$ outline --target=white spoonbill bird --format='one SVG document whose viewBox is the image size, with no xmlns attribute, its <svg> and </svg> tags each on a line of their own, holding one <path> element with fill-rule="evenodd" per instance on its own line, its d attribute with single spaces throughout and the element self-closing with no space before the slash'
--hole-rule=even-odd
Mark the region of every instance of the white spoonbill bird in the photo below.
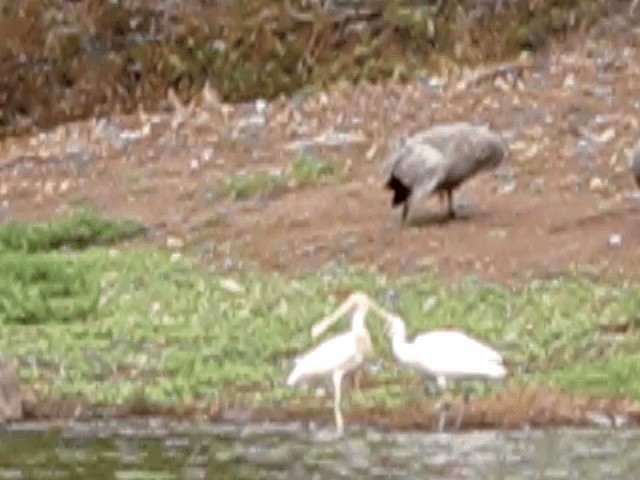
<svg viewBox="0 0 640 480">
<path fill-rule="evenodd" d="M 397 361 L 405 366 L 419 370 L 429 377 L 435 378 L 439 387 L 445 390 L 448 380 L 482 379 L 489 381 L 498 381 L 504 379 L 507 373 L 501 354 L 492 348 L 458 330 L 437 330 L 419 334 L 409 343 L 406 339 L 406 329 L 404 321 L 399 316 L 387 313 L 388 331 L 391 341 L 392 351 Z M 439 430 L 443 430 L 444 418 L 442 411 L 439 420 Z M 456 423 L 458 428 L 462 420 L 462 411 Z"/>
<path fill-rule="evenodd" d="M 355 292 L 348 297 L 338 308 L 335 312 L 313 326 L 311 333 L 314 338 L 320 335 L 331 325 L 347 312 L 352 312 L 351 325 L 351 330 L 329 338 L 296 360 L 293 368 L 286 381 L 287 386 L 292 387 L 299 383 L 313 379 L 330 376 L 333 385 L 334 397 L 334 413 L 337 432 L 341 435 L 344 431 L 344 424 L 342 414 L 340 410 L 342 377 L 347 373 L 362 367 L 364 363 L 373 353 L 371 338 L 365 324 L 366 314 L 370 307 L 378 310 L 365 293 Z"/>
</svg>

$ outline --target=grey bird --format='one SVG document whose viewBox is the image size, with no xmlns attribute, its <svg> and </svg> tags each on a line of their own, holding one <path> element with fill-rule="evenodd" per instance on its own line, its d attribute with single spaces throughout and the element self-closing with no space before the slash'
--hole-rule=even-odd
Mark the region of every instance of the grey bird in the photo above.
<svg viewBox="0 0 640 480">
<path fill-rule="evenodd" d="M 453 205 L 453 191 L 468 179 L 484 170 L 494 169 L 500 165 L 506 156 L 506 149 L 499 135 L 485 127 L 463 122 L 457 122 L 435 126 L 414 135 L 400 142 L 400 145 L 393 149 L 383 168 L 386 189 L 393 190 L 392 207 L 403 204 L 402 217 L 403 223 L 407 221 L 409 211 L 413 202 L 426 195 L 437 192 L 442 198 L 446 192 L 448 203 L 447 218 L 454 218 L 456 214 Z"/>
<path fill-rule="evenodd" d="M 640 188 L 640 139 L 633 148 L 631 154 L 631 164 L 630 166 L 631 172 L 638 187 Z"/>
</svg>

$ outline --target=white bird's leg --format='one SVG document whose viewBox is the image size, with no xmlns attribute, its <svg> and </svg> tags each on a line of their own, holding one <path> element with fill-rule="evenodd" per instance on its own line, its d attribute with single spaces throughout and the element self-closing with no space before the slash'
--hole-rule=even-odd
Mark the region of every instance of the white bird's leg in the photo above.
<svg viewBox="0 0 640 480">
<path fill-rule="evenodd" d="M 335 418 L 336 428 L 338 435 L 342 435 L 344 431 L 344 424 L 342 414 L 340 409 L 341 393 L 341 384 L 343 373 L 339 371 L 337 371 L 332 374 L 333 385 L 334 389 L 334 414 Z"/>
<path fill-rule="evenodd" d="M 447 398 L 441 398 L 447 396 L 446 388 L 447 386 L 447 381 L 446 377 L 442 376 L 437 376 L 436 380 L 438 386 L 443 393 L 442 397 L 437 401 L 435 406 L 439 413 L 438 427 L 438 431 L 441 432 L 445 429 L 446 418 L 451 407 Z"/>
<path fill-rule="evenodd" d="M 471 394 L 470 390 L 467 388 L 468 389 L 463 389 L 463 403 L 458 415 L 456 422 L 456 430 L 459 430 L 462 424 L 464 417 L 464 413 Z"/>
<path fill-rule="evenodd" d="M 439 411 L 438 428 L 438 432 L 441 433 L 444 431 L 445 424 L 446 420 L 446 409 L 440 408 L 437 410 Z"/>
<path fill-rule="evenodd" d="M 462 424 L 462 422 L 464 418 L 464 414 L 466 403 L 466 401 L 463 401 L 463 404 L 458 413 L 455 425 L 455 430 L 459 430 Z"/>
</svg>

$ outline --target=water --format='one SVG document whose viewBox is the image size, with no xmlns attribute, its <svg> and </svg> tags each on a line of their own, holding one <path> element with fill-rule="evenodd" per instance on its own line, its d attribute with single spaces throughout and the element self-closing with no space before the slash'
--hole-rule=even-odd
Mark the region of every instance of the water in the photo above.
<svg viewBox="0 0 640 480">
<path fill-rule="evenodd" d="M 38 425 L 19 425 L 0 433 L 0 479 L 83 479 L 92 478 L 126 480 L 274 479 L 399 478 L 462 479 L 620 479 L 637 480 L 640 476 L 640 430 L 588 430 L 560 429 L 508 432 L 487 431 L 437 434 L 432 432 L 384 432 L 371 429 L 351 428 L 345 437 L 337 440 L 326 434 L 310 432 L 296 424 L 234 426 L 222 424 L 171 424 L 147 421 L 143 422 L 77 424 L 54 430 Z"/>
</svg>

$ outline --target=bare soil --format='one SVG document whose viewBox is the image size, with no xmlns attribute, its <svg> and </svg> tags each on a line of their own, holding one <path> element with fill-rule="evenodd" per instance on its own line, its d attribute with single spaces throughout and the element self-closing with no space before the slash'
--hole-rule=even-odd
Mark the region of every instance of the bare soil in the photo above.
<svg viewBox="0 0 640 480">
<path fill-rule="evenodd" d="M 203 262 L 231 269 L 250 262 L 263 269 L 298 275 L 331 262 L 357 264 L 394 274 L 430 270 L 447 279 L 472 274 L 484 279 L 515 283 L 561 273 L 576 266 L 595 276 L 638 277 L 640 246 L 640 206 L 637 189 L 628 170 L 628 153 L 637 136 L 637 86 L 640 82 L 638 33 L 623 17 L 611 18 L 588 36 L 575 37 L 535 59 L 469 71 L 450 66 L 440 77 L 426 77 L 406 85 L 392 81 L 375 85 L 339 84 L 325 92 L 309 92 L 267 103 L 263 115 L 255 104 L 222 104 L 209 89 L 188 109 L 172 98 L 165 112 L 114 117 L 68 124 L 32 136 L 6 139 L 0 146 L 0 218 L 44 219 L 80 204 L 90 204 L 109 215 L 138 217 L 154 228 L 153 243 L 198 254 Z M 454 197 L 463 218 L 447 222 L 438 220 L 444 209 L 436 197 L 419 205 L 417 221 L 410 227 L 400 226 L 400 212 L 390 210 L 390 192 L 384 189 L 379 170 L 393 138 L 443 121 L 483 121 L 502 134 L 509 148 L 506 163 L 496 172 L 476 177 L 463 185 Z M 239 171 L 254 172 L 285 168 L 300 151 L 336 164 L 343 174 L 341 178 L 237 201 L 221 193 L 220 182 Z"/>
</svg>

